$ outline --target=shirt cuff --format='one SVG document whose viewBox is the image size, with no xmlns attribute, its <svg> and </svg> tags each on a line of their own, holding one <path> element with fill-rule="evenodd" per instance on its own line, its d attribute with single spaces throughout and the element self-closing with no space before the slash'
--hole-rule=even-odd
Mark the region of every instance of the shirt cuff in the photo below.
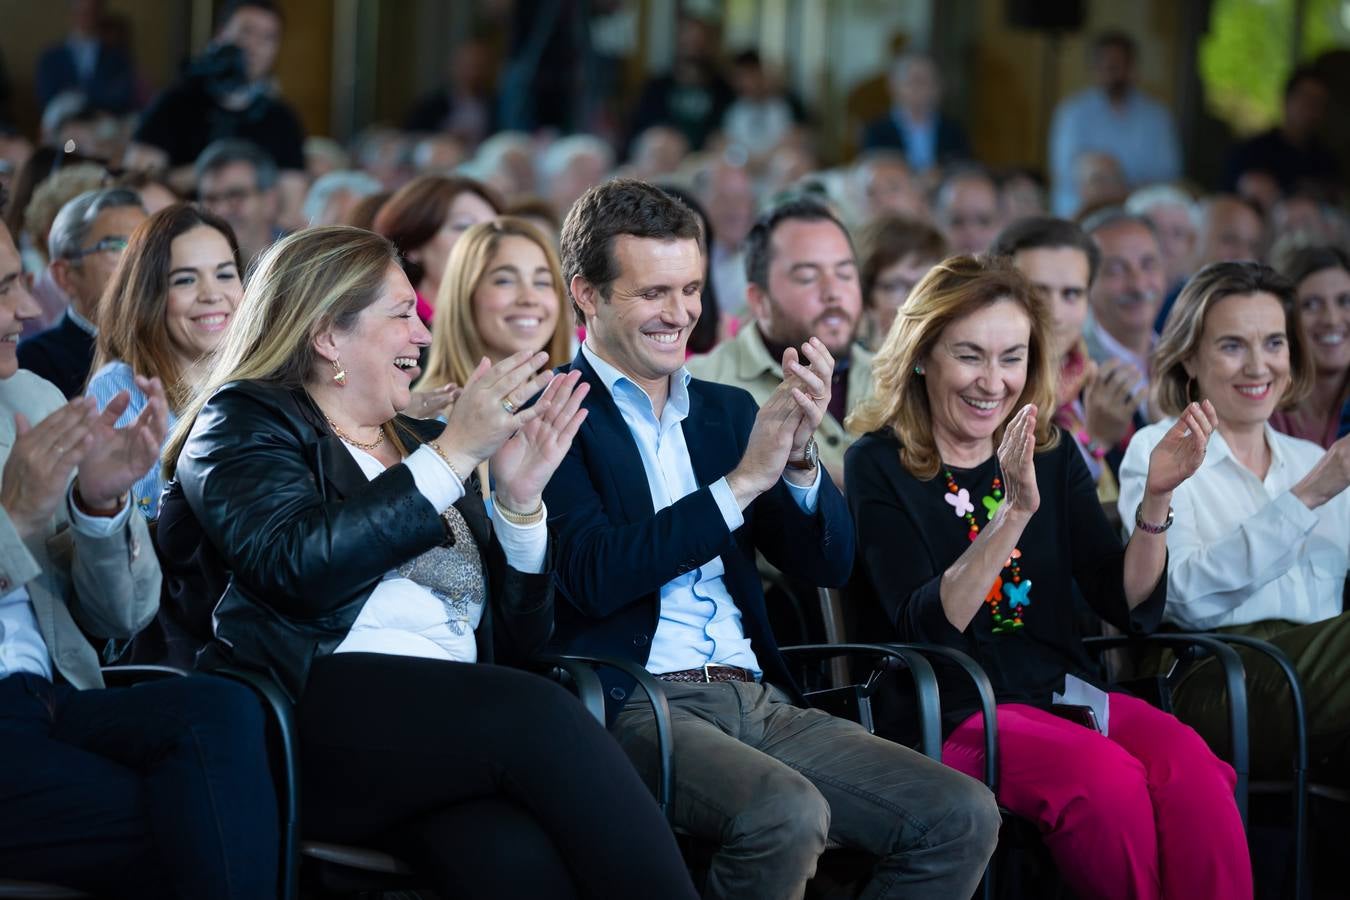
<svg viewBox="0 0 1350 900">
<path fill-rule="evenodd" d="M 815 467 L 815 476 L 811 485 L 804 487 L 794 484 L 784 476 L 783 480 L 793 498 L 804 514 L 811 515 L 816 513 L 822 466 L 818 463 Z"/>
<path fill-rule="evenodd" d="M 465 493 L 464 483 L 441 457 L 430 447 L 423 445 L 407 457 L 403 463 L 411 471 L 417 489 L 433 506 L 438 513 L 443 512 L 463 497 Z"/>
<path fill-rule="evenodd" d="M 744 524 L 743 514 L 725 477 L 723 477 L 710 485 L 710 491 L 720 511 L 729 531 L 733 532 Z"/>
<path fill-rule="evenodd" d="M 1315 511 L 1310 509 L 1290 491 L 1286 491 L 1272 501 L 1275 507 L 1298 528 L 1300 533 L 1306 533 L 1312 530 L 1321 519 Z"/>
<path fill-rule="evenodd" d="M 131 511 L 130 494 L 117 514 L 111 517 L 89 515 L 81 511 L 75 501 L 75 482 L 72 481 L 67 493 L 67 503 L 71 524 L 75 531 L 88 537 L 101 538 L 111 536 L 126 526 Z"/>
<path fill-rule="evenodd" d="M 508 520 L 506 516 L 497 514 L 495 495 L 493 501 L 494 512 L 493 519 L 498 541 L 502 548 L 507 562 L 516 571 L 526 574 L 543 574 L 548 541 L 547 520 L 548 516 L 546 506 L 537 522 L 525 525 L 514 523 Z"/>
</svg>

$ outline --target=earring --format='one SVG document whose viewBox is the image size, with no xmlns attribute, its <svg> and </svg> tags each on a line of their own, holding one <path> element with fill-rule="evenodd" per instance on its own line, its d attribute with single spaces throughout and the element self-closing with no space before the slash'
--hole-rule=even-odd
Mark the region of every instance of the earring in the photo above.
<svg viewBox="0 0 1350 900">
<path fill-rule="evenodd" d="M 916 375 L 923 375 L 925 370 L 919 365 L 915 365 L 913 370 Z"/>
<path fill-rule="evenodd" d="M 347 374 L 337 359 L 330 361 L 334 371 L 332 378 L 334 382 L 341 386 L 345 386 Z"/>
<path fill-rule="evenodd" d="M 1187 402 L 1194 402 L 1198 400 L 1198 396 L 1194 396 L 1192 392 L 1192 386 L 1196 384 L 1196 379 L 1192 376 L 1188 376 L 1185 389 L 1185 393 Z"/>
</svg>

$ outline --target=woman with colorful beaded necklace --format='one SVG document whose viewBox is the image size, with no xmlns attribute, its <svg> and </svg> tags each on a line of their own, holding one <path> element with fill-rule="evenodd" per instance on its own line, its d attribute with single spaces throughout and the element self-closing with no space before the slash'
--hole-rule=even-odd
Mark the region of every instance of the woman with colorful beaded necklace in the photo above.
<svg viewBox="0 0 1350 900">
<path fill-rule="evenodd" d="M 1080 451 L 1052 425 L 1055 378 L 1049 313 L 1028 281 L 1005 263 L 956 256 L 934 268 L 913 290 L 874 363 L 873 398 L 850 418 L 849 428 L 864 434 L 846 456 L 846 486 L 857 529 L 859 557 L 851 599 L 861 616 L 883 608 L 889 620 L 861 639 L 929 641 L 962 650 L 985 667 L 996 692 L 1001 766 L 998 798 L 1005 807 L 1037 824 L 1068 885 L 1076 895 L 1098 897 L 1250 897 L 1252 888 L 1245 837 L 1233 797 L 1234 775 L 1190 728 L 1137 699 L 1103 690 L 1082 639 L 1079 597 L 1101 618 L 1128 632 L 1146 632 L 1158 626 L 1166 599 L 1166 540 L 1172 491 L 1199 467 L 1215 420 L 1212 407 L 1192 404 L 1152 454 L 1136 534 L 1124 549 L 1106 519 Z M 983 768 L 983 725 L 970 684 L 943 678 L 944 762 L 977 778 Z M 1053 714 L 1057 694 L 1095 709 L 1097 730 Z"/>
</svg>

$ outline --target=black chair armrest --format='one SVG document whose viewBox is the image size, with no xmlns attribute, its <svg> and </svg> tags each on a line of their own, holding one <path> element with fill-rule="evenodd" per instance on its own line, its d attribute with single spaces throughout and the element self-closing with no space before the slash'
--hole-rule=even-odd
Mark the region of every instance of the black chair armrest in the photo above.
<svg viewBox="0 0 1350 900">
<path fill-rule="evenodd" d="M 984 744 L 984 782 L 991 791 L 997 793 L 998 781 L 997 706 L 993 689 L 986 672 L 974 659 L 959 650 L 935 644 L 895 644 L 926 655 L 937 656 L 961 669 L 973 683 L 978 695 L 983 720 Z"/>
<path fill-rule="evenodd" d="M 1190 651 L 1202 650 L 1216 657 L 1223 671 L 1227 691 L 1232 758 L 1230 762 L 1236 773 L 1235 799 L 1245 828 L 1248 817 L 1248 788 L 1250 773 L 1250 757 L 1248 724 L 1249 714 L 1245 684 L 1245 666 L 1234 648 L 1213 634 L 1159 633 L 1150 635 L 1091 637 L 1083 639 L 1086 647 L 1098 652 L 1119 647 L 1155 644 Z"/>
<path fill-rule="evenodd" d="M 830 659 L 841 656 L 869 656 L 880 657 L 882 662 L 880 669 L 876 669 L 862 688 L 869 695 L 881 671 L 902 666 L 909 670 L 914 680 L 919 705 L 920 751 L 934 760 L 941 761 L 941 711 L 938 684 L 933 668 L 924 654 L 904 644 L 882 644 L 848 643 L 800 645 L 779 648 L 785 657 L 804 657 L 810 659 Z"/>
<path fill-rule="evenodd" d="M 292 701 L 269 675 L 255 671 L 231 667 L 210 669 L 209 674 L 242 683 L 254 691 L 275 727 L 278 754 L 272 754 L 273 774 L 277 784 L 281 818 L 281 897 L 285 900 L 294 900 L 298 895 L 298 875 L 300 844 L 300 791 L 298 733 Z"/>
<path fill-rule="evenodd" d="M 660 682 L 643 667 L 630 660 L 608 657 L 596 657 L 574 654 L 568 654 L 561 659 L 579 661 L 593 666 L 614 668 L 632 677 L 647 695 L 651 705 L 656 727 L 658 762 L 658 775 L 656 797 L 658 805 L 669 822 L 673 814 L 672 803 L 674 780 L 673 735 L 669 706 Z M 600 721 L 604 724 L 603 699 L 601 699 Z"/>
<path fill-rule="evenodd" d="M 578 699 L 592 716 L 604 727 L 606 716 L 602 686 L 592 666 L 583 660 L 568 656 L 545 656 L 534 659 L 538 667 L 550 671 L 557 671 L 566 675 Z"/>
</svg>

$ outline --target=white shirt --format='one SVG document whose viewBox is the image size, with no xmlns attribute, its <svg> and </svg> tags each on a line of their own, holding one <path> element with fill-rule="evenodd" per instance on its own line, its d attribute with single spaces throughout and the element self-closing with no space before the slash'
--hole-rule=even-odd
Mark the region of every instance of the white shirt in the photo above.
<svg viewBox="0 0 1350 900">
<path fill-rule="evenodd" d="M 54 680 L 49 650 L 41 633 L 26 586 L 20 585 L 0 597 L 0 679 L 19 673 L 38 675 L 48 680 Z M 72 528 L 90 537 L 106 537 L 125 527 L 132 507 L 129 501 L 115 517 L 95 517 L 81 512 L 73 501 L 73 482 L 67 493 L 68 513 Z"/>
<path fill-rule="evenodd" d="M 1306 475 L 1324 452 L 1321 446 L 1277 432 L 1267 425 L 1264 429 L 1272 460 L 1264 482 L 1236 460 L 1220 432 L 1212 434 L 1202 467 L 1173 493 L 1174 525 L 1166 532 L 1169 560 L 1166 620 L 1188 629 L 1203 630 L 1273 619 L 1308 624 L 1340 614 L 1350 546 L 1350 492 L 1343 492 L 1316 510 L 1309 510 L 1289 489 Z M 1128 529 L 1133 529 L 1135 511 L 1143 495 L 1149 455 L 1175 420 L 1169 419 L 1140 430 L 1133 436 L 1121 466 L 1119 512 Z"/>
<path fill-rule="evenodd" d="M 368 652 L 476 663 L 477 647 L 474 631 L 481 621 L 482 605 L 469 604 L 469 621 L 453 627 L 445 604 L 423 586 L 391 570 L 373 590 L 347 634 L 334 652 Z M 439 513 L 457 502 L 464 495 L 464 485 L 435 451 L 424 445 L 402 461 L 412 472 L 417 489 Z M 547 546 L 546 510 L 538 523 L 526 526 L 514 525 L 501 516 L 495 517 L 494 528 L 508 563 L 520 573 L 542 573 Z M 381 462 L 369 453 L 343 442 L 368 479 L 373 479 L 386 470 Z"/>
<path fill-rule="evenodd" d="M 699 668 L 708 663 L 738 666 L 756 673 L 763 672 L 744 632 L 741 614 L 724 581 L 725 567 L 720 554 L 693 570 L 666 582 L 660 589 L 660 614 L 646 668 L 654 674 Z M 689 412 L 688 384 L 692 376 L 684 366 L 670 376 L 670 393 L 658 421 L 649 396 L 637 384 L 583 345 L 582 352 L 613 398 L 636 443 L 646 475 L 654 511 L 660 511 L 700 489 L 681 425 Z M 734 531 L 744 523 L 742 513 L 724 476 L 708 486 L 729 531 Z M 817 478 L 808 489 L 787 483 L 800 508 L 809 513 L 816 509 L 820 478 L 817 466 Z"/>
</svg>

